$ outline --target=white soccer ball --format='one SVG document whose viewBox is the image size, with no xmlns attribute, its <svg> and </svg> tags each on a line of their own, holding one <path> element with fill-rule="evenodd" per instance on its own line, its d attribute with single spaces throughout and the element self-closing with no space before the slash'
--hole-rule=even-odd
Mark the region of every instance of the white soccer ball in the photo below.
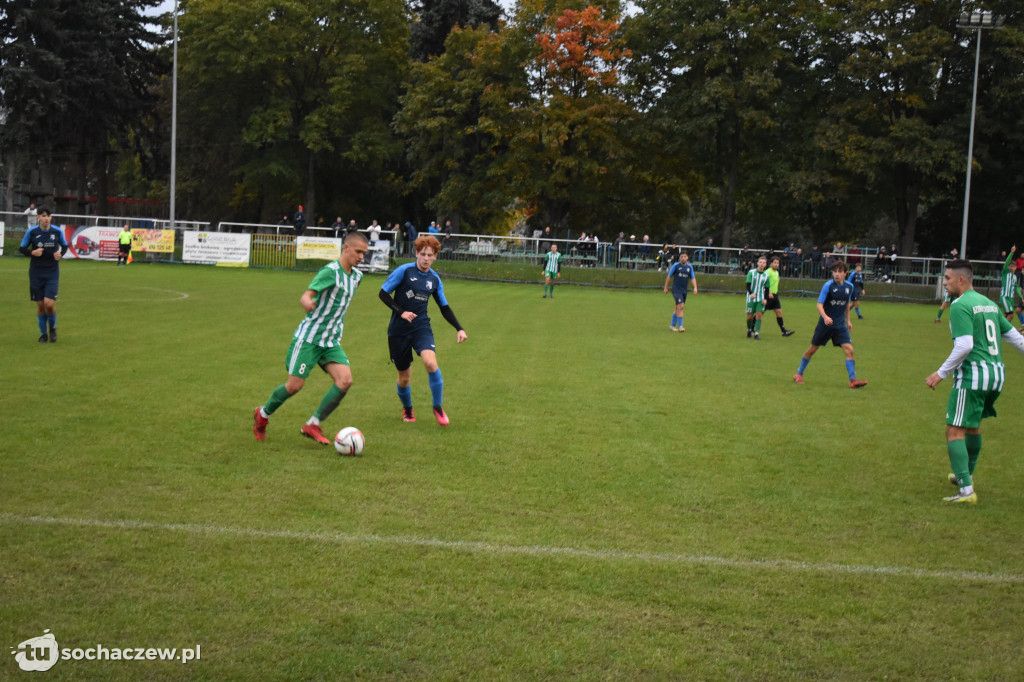
<svg viewBox="0 0 1024 682">
<path fill-rule="evenodd" d="M 338 432 L 334 440 L 334 446 L 339 454 L 345 456 L 355 456 L 360 455 L 363 450 L 365 443 L 365 439 L 361 431 L 354 427 L 345 427 Z"/>
</svg>

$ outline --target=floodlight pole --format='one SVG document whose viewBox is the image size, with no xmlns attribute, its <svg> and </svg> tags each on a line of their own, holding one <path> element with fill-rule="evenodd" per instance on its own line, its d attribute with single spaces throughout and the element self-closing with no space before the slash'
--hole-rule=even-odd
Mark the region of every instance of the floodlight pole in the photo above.
<svg viewBox="0 0 1024 682">
<path fill-rule="evenodd" d="M 169 226 L 170 230 L 175 230 L 176 176 L 176 148 L 177 126 L 177 92 L 178 50 L 178 2 L 175 0 L 174 6 L 173 29 L 173 57 L 172 92 L 171 142 L 170 161 L 169 206 Z"/>
<path fill-rule="evenodd" d="M 1002 25 L 1004 17 L 985 11 L 977 10 L 973 12 L 961 14 L 958 24 L 958 28 L 967 28 L 977 32 L 976 55 L 974 69 L 970 126 L 965 189 L 965 193 L 960 250 L 960 257 L 967 259 L 967 237 L 973 154 L 979 69 L 980 61 L 981 42 L 983 29 L 999 29 Z"/>
</svg>

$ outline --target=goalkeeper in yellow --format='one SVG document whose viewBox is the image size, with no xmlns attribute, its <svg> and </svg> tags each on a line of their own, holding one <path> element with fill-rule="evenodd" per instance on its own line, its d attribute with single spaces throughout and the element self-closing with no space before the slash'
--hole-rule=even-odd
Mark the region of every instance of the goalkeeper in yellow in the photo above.
<svg viewBox="0 0 1024 682">
<path fill-rule="evenodd" d="M 959 489 L 957 493 L 943 499 L 952 503 L 977 504 L 977 498 L 972 479 L 982 446 L 981 423 L 984 418 L 997 416 L 994 406 L 1004 384 L 1005 370 L 1001 356 L 1001 340 L 1005 340 L 1024 355 L 1024 338 L 1001 313 L 999 306 L 973 289 L 973 268 L 967 260 L 953 260 L 947 264 L 944 276 L 944 285 L 953 302 L 950 307 L 949 322 L 954 344 L 952 352 L 939 369 L 926 378 L 926 384 L 933 389 L 945 378 L 952 376 L 953 382 L 947 404 L 946 421 L 947 450 L 952 471 L 949 475 L 949 481 Z"/>
</svg>

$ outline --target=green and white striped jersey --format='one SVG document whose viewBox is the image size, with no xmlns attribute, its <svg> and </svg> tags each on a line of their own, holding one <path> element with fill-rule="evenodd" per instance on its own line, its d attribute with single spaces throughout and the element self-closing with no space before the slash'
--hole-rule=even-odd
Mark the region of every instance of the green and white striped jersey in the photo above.
<svg viewBox="0 0 1024 682">
<path fill-rule="evenodd" d="M 758 272 L 756 268 L 752 268 L 747 274 L 746 282 L 750 285 L 751 296 L 755 296 L 753 300 L 759 301 L 766 298 L 764 289 L 769 285 L 769 273 L 767 270 L 763 272 Z"/>
<path fill-rule="evenodd" d="M 1006 261 L 1002 270 L 1001 279 L 1002 283 L 1000 297 L 1013 299 L 1018 289 L 1017 281 L 1015 272 L 1011 272 L 1009 267 L 1010 263 L 1014 257 L 1014 253 L 1012 251 L 1008 256 Z"/>
<path fill-rule="evenodd" d="M 308 288 L 319 293 L 314 297 L 315 307 L 306 316 L 298 327 L 294 335 L 296 339 L 323 347 L 333 347 L 339 345 L 343 332 L 345 315 L 363 276 L 361 272 L 355 268 L 347 274 L 336 259 L 318 271 Z"/>
<path fill-rule="evenodd" d="M 548 252 L 545 257 L 544 271 L 547 272 L 557 273 L 560 269 L 560 263 L 562 256 L 562 254 L 558 252 Z"/>
<path fill-rule="evenodd" d="M 1001 357 L 1001 336 L 1012 328 L 1010 324 L 1001 313 L 997 305 L 981 294 L 972 289 L 965 292 L 950 305 L 950 329 L 953 338 L 968 335 L 973 336 L 973 349 L 953 373 L 954 387 L 982 391 L 1001 390 L 1005 379 L 1005 369 Z"/>
</svg>

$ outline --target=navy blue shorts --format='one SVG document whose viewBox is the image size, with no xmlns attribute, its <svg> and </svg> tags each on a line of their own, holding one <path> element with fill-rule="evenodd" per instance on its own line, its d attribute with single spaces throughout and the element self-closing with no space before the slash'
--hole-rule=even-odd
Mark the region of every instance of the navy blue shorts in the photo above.
<svg viewBox="0 0 1024 682">
<path fill-rule="evenodd" d="M 412 353 L 414 349 L 418 356 L 424 350 L 435 351 L 435 344 L 432 329 L 428 327 L 423 329 L 413 330 L 406 334 L 398 336 L 388 336 L 390 358 L 398 371 L 405 371 L 412 365 Z"/>
<path fill-rule="evenodd" d="M 855 302 L 860 300 L 862 294 L 862 290 L 855 287 L 854 288 L 851 294 L 851 302 Z"/>
<path fill-rule="evenodd" d="M 30 298 L 32 301 L 39 302 L 45 299 L 57 300 L 59 284 L 59 269 L 55 268 L 51 270 L 34 271 L 30 270 L 29 274 L 30 286 Z"/>
<path fill-rule="evenodd" d="M 841 346 L 845 344 L 852 344 L 852 342 L 848 328 L 844 326 L 826 326 L 820 318 L 811 341 L 811 345 L 818 346 L 825 346 L 831 339 L 833 346 Z"/>
<path fill-rule="evenodd" d="M 683 291 L 681 292 L 673 288 L 673 295 L 676 305 L 685 304 L 687 296 L 688 291 Z"/>
</svg>

